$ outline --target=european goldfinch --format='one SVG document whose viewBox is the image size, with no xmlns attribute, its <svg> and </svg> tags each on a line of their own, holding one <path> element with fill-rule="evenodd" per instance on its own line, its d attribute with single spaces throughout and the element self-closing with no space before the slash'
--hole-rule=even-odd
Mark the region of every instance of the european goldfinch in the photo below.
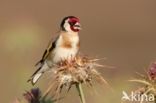
<svg viewBox="0 0 156 103">
<path fill-rule="evenodd" d="M 79 19 L 77 17 L 71 16 L 67 16 L 69 17 L 65 17 L 62 21 L 60 27 L 59 35 L 50 43 L 48 47 L 45 51 L 42 57 L 42 58 L 36 65 L 40 67 L 34 72 L 34 73 L 28 81 L 32 81 L 30 82 L 34 85 L 43 74 L 45 72 L 53 67 L 53 65 L 61 61 L 61 60 L 68 59 L 68 61 L 71 57 L 75 57 L 78 53 L 80 45 L 79 37 L 78 33 L 80 30 L 81 29 Z"/>
</svg>

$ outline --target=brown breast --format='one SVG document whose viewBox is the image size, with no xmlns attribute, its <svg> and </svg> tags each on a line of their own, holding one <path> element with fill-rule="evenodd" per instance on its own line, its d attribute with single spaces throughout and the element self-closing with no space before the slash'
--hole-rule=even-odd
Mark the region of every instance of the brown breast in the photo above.
<svg viewBox="0 0 156 103">
<path fill-rule="evenodd" d="M 80 42 L 78 41 L 73 41 L 71 38 L 71 36 L 75 37 L 73 36 L 77 37 L 79 35 L 77 34 L 70 35 L 68 34 L 63 32 L 61 35 L 62 35 L 63 42 L 62 43 L 62 47 L 69 49 L 73 48 L 72 47 L 72 44 L 75 42 L 77 42 L 77 44 L 75 44 L 78 49 L 79 49 L 80 45 Z"/>
<path fill-rule="evenodd" d="M 62 43 L 62 47 L 70 49 L 71 47 L 72 49 L 72 44 L 70 39 L 68 35 L 68 34 L 63 33 L 62 36 L 63 42 Z"/>
</svg>

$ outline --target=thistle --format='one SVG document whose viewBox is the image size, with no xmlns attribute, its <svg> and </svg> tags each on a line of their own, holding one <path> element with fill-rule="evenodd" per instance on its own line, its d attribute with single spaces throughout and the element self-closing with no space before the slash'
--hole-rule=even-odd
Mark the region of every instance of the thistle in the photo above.
<svg viewBox="0 0 156 103">
<path fill-rule="evenodd" d="M 67 92 L 70 90 L 73 85 L 75 85 L 79 94 L 80 98 L 82 103 L 85 103 L 85 99 L 82 88 L 82 84 L 89 84 L 87 85 L 92 86 L 92 81 L 95 80 L 99 82 L 99 83 L 103 83 L 108 85 L 108 83 L 106 81 L 100 74 L 96 69 L 96 68 L 101 67 L 106 67 L 97 63 L 97 61 L 100 59 L 90 59 L 89 57 L 85 56 L 78 56 L 76 57 L 69 61 L 70 60 L 63 60 L 54 66 L 51 72 L 50 71 L 51 77 L 51 82 L 47 90 L 44 94 L 45 96 L 50 93 L 51 90 L 54 89 L 54 92 L 53 97 L 57 99 L 58 99 L 61 92 L 63 88 L 66 88 Z"/>
<path fill-rule="evenodd" d="M 85 56 L 80 56 L 80 55 L 76 57 L 68 60 L 63 60 L 55 65 L 54 66 L 49 73 L 50 77 L 50 84 L 47 89 L 44 93 L 43 96 L 39 88 L 34 88 L 29 91 L 27 91 L 23 94 L 24 98 L 24 99 L 21 100 L 17 99 L 16 100 L 14 103 L 51 103 L 58 102 L 59 99 L 61 99 L 60 96 L 59 96 L 62 91 L 62 89 L 66 89 L 68 94 L 72 86 L 75 86 L 77 90 L 80 97 L 80 99 L 82 103 L 86 103 L 84 94 L 82 86 L 83 83 L 92 87 L 93 85 L 92 81 L 94 80 L 100 83 L 108 85 L 107 81 L 106 81 L 96 69 L 96 68 L 101 67 L 109 67 L 107 66 L 101 65 L 96 62 L 101 59 L 90 59 L 89 57 Z M 47 99 L 48 94 L 50 94 L 53 88 L 54 91 L 53 94 L 50 98 Z"/>
<path fill-rule="evenodd" d="M 55 100 L 52 100 L 52 98 L 43 97 L 41 92 L 39 88 L 34 88 L 29 91 L 26 91 L 23 95 L 24 98 L 20 99 L 16 99 L 13 103 L 54 103 Z"/>
<path fill-rule="evenodd" d="M 136 90 L 136 93 L 140 93 L 140 96 L 146 94 L 147 95 L 151 94 L 155 96 L 153 97 L 156 97 L 156 62 L 155 62 L 151 64 L 146 73 L 146 75 L 145 75 L 138 73 L 137 73 L 140 77 L 140 79 L 133 79 L 129 81 L 134 82 L 136 82 L 142 84 L 143 86 Z M 156 103 L 156 98 L 155 99 L 154 98 L 155 102 Z"/>
</svg>

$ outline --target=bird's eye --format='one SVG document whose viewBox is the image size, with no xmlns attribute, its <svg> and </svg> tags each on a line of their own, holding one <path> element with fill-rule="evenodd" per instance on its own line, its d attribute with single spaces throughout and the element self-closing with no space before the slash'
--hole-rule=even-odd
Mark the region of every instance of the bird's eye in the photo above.
<svg viewBox="0 0 156 103">
<path fill-rule="evenodd" d="M 76 23 L 77 22 L 73 21 L 68 23 L 72 26 L 76 24 Z"/>
</svg>

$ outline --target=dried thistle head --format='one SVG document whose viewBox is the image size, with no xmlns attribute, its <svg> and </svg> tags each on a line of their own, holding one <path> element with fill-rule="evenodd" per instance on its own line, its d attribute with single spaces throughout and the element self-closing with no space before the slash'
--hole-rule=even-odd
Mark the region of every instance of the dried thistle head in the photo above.
<svg viewBox="0 0 156 103">
<path fill-rule="evenodd" d="M 52 103 L 55 101 L 51 98 L 47 98 L 46 96 L 42 96 L 41 92 L 39 88 L 34 88 L 29 91 L 27 91 L 23 94 L 24 100 L 23 98 L 21 99 L 17 99 L 12 103 Z"/>
<path fill-rule="evenodd" d="M 88 85 L 92 86 L 92 80 L 94 79 L 98 80 L 98 81 L 103 83 L 107 83 L 96 69 L 98 67 L 105 67 L 103 66 L 98 64 L 97 61 L 100 59 L 90 59 L 89 57 L 85 56 L 80 56 L 80 55 L 72 59 L 68 60 L 63 60 L 54 66 L 53 70 L 52 79 L 51 78 L 52 82 L 49 87 L 45 94 L 49 93 L 49 92 L 54 86 L 55 85 L 56 87 L 54 95 L 56 95 L 60 93 L 63 87 L 66 87 L 68 91 L 69 91 L 72 86 L 73 85 L 81 83 L 90 84 Z"/>
<path fill-rule="evenodd" d="M 156 62 L 155 62 L 153 63 L 152 63 L 148 71 L 148 75 L 151 80 L 156 80 Z"/>
<path fill-rule="evenodd" d="M 41 103 L 39 102 L 40 100 L 41 94 L 39 89 L 38 88 L 34 88 L 33 90 L 32 88 L 30 92 L 28 91 L 25 93 L 23 95 L 28 102 L 29 103 Z"/>
<path fill-rule="evenodd" d="M 137 90 L 136 91 L 141 93 L 142 94 L 147 94 L 151 93 L 155 95 L 156 95 L 156 62 L 155 62 L 151 64 L 147 71 L 147 75 L 143 75 L 138 73 L 141 77 L 140 79 L 135 79 L 129 81 L 140 83 L 143 84 L 143 87 L 141 87 Z"/>
</svg>

